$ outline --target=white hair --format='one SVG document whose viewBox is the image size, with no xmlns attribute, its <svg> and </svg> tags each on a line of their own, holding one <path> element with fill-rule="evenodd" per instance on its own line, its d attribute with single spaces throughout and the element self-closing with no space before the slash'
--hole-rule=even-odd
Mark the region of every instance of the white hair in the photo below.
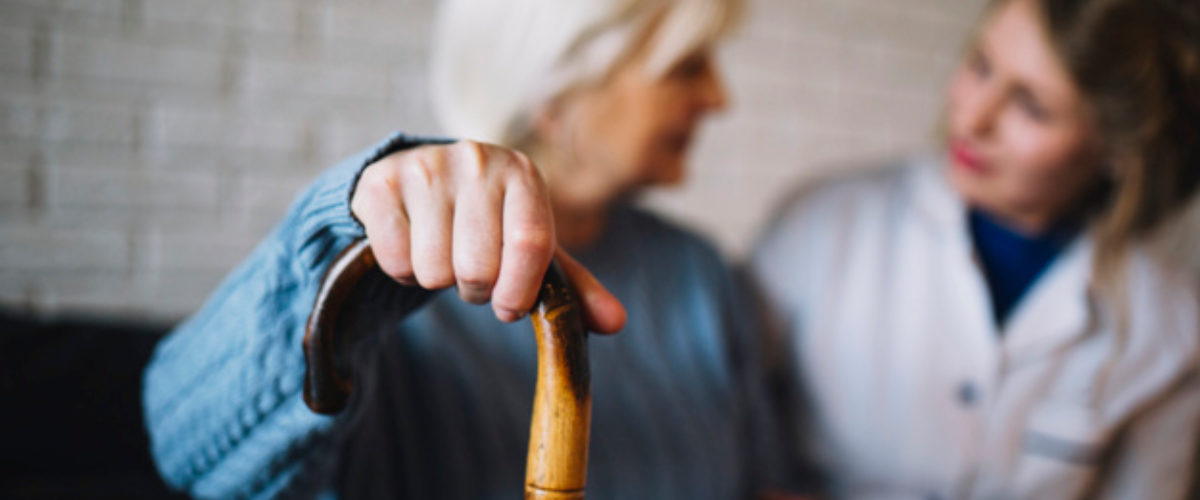
<svg viewBox="0 0 1200 500">
<path fill-rule="evenodd" d="M 660 76 L 686 55 L 720 37 L 735 23 L 741 10 L 741 0 L 444 0 L 440 9 L 432 43 L 430 71 L 433 108 L 446 134 L 515 147 L 529 137 L 532 117 L 543 105 L 573 89 L 599 82 L 638 51 L 642 42 L 651 43 L 644 67 L 652 76 Z"/>
</svg>

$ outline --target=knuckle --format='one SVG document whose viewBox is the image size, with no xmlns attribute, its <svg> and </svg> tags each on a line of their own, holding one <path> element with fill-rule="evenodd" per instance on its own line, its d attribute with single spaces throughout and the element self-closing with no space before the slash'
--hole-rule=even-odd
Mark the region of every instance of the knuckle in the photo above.
<svg viewBox="0 0 1200 500">
<path fill-rule="evenodd" d="M 543 174 L 536 165 L 529 161 L 513 161 L 509 169 L 509 181 L 517 183 L 523 186 L 531 192 L 544 195 L 545 191 L 544 187 L 545 185 Z"/>
<path fill-rule="evenodd" d="M 441 162 L 431 161 L 427 158 L 421 158 L 416 164 L 413 170 L 419 180 L 428 185 L 433 184 L 443 170 Z"/>
<path fill-rule="evenodd" d="M 549 255 L 552 251 L 554 244 L 554 236 L 552 231 L 545 227 L 538 225 L 532 225 L 515 229 L 508 238 L 508 242 L 514 249 L 524 252 L 536 253 Z"/>
<path fill-rule="evenodd" d="M 488 157 L 486 144 L 472 140 L 464 140 L 457 143 L 463 157 L 478 164 L 486 163 Z"/>
<path fill-rule="evenodd" d="M 505 292 L 503 293 L 496 293 L 492 298 L 492 302 L 496 307 L 510 311 L 517 311 L 522 312 L 527 311 L 533 307 L 533 300 L 521 296 L 520 294 L 512 292 Z"/>
<path fill-rule="evenodd" d="M 486 145 L 473 141 L 465 141 L 464 147 L 464 158 L 466 162 L 464 170 L 472 179 L 481 179 L 485 177 L 489 169 L 489 163 L 490 156 Z"/>
<path fill-rule="evenodd" d="M 396 281 L 401 282 L 412 282 L 414 277 L 413 269 L 410 263 L 405 259 L 390 256 L 387 258 L 379 258 L 379 264 L 381 269 L 387 276 Z"/>
<path fill-rule="evenodd" d="M 359 184 L 369 185 L 377 183 L 380 179 L 382 170 L 387 169 L 383 161 L 371 165 L 364 169 L 361 174 L 359 180 Z"/>
<path fill-rule="evenodd" d="M 431 149 L 413 156 L 409 165 L 401 170 L 406 182 L 412 182 L 424 186 L 430 186 L 436 183 L 445 175 L 446 167 L 445 157 L 442 151 L 437 149 Z"/>
<path fill-rule="evenodd" d="M 364 192 L 374 194 L 381 192 L 388 186 L 388 180 L 391 176 L 391 171 L 384 165 L 375 165 L 364 170 L 359 180 L 358 190 Z"/>
<path fill-rule="evenodd" d="M 512 163 L 517 166 L 522 173 L 529 176 L 540 179 L 541 173 L 532 160 L 523 152 L 514 150 L 512 153 Z"/>
<path fill-rule="evenodd" d="M 533 164 L 533 163 L 529 156 L 523 152 L 519 150 L 514 149 L 510 151 L 511 156 L 511 160 L 515 163 L 524 166 L 529 166 Z"/>
<path fill-rule="evenodd" d="M 465 176 L 474 180 L 480 180 L 502 174 L 508 170 L 513 162 L 512 155 L 515 151 L 505 147 L 469 140 L 465 140 L 455 144 L 456 168 Z"/>
<path fill-rule="evenodd" d="M 455 280 L 453 274 L 447 271 L 441 270 L 417 270 L 415 276 L 418 283 L 424 288 L 431 290 L 443 289 L 455 285 Z"/>
<path fill-rule="evenodd" d="M 494 287 L 498 276 L 498 270 L 496 266 L 490 265 L 484 260 L 480 258 L 455 259 L 454 271 L 459 285 L 474 288 L 483 288 L 489 290 Z"/>
</svg>

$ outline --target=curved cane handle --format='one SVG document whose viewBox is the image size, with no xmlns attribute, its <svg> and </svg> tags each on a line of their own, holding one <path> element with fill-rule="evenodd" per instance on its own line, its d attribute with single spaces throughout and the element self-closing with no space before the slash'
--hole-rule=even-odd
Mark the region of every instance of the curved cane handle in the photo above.
<svg viewBox="0 0 1200 500">
<path fill-rule="evenodd" d="M 573 291 L 557 263 L 552 263 L 543 280 L 531 318 L 536 333 L 538 350 L 538 371 L 528 453 L 525 498 L 532 500 L 583 500 L 590 426 L 591 402 L 586 332 L 583 326 L 582 313 Z M 337 256 L 324 277 L 309 318 L 303 344 L 307 365 L 303 395 L 306 404 L 316 413 L 333 414 L 343 409 L 353 388 L 348 369 L 337 365 L 339 354 L 354 340 L 351 333 L 338 333 L 335 329 L 339 314 L 357 283 L 378 264 L 366 239 L 360 239 L 346 248 Z"/>
</svg>

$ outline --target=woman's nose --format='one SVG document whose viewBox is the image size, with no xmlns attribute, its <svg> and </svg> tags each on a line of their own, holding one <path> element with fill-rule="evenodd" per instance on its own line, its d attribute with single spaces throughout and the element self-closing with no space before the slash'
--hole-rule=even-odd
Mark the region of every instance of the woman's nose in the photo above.
<svg viewBox="0 0 1200 500">
<path fill-rule="evenodd" d="M 715 62 L 711 61 L 706 66 L 706 70 L 698 88 L 698 100 L 702 108 L 709 111 L 718 111 L 723 109 L 728 106 L 728 95 L 719 69 Z"/>
<path fill-rule="evenodd" d="M 1003 90 L 986 85 L 978 88 L 967 97 L 960 105 L 963 109 L 960 110 L 960 123 L 963 132 L 975 137 L 985 136 L 993 131 L 1004 101 Z"/>
</svg>

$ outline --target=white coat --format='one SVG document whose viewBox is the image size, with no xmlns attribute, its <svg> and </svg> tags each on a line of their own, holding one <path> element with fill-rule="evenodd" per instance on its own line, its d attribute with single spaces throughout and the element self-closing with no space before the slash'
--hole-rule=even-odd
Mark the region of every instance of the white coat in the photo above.
<svg viewBox="0 0 1200 500">
<path fill-rule="evenodd" d="M 827 183 L 799 194 L 781 211 L 750 259 L 751 274 L 762 287 L 797 383 L 794 396 L 804 399 L 809 425 L 799 434 L 808 453 L 831 473 L 835 495 L 848 498 L 1069 499 L 1094 496 L 1130 499 L 1180 499 L 1188 488 L 1200 434 L 1200 379 L 1197 375 L 1200 326 L 1197 284 L 1191 274 L 1174 272 L 1144 249 L 1133 251 L 1127 262 L 1124 306 L 1129 326 L 1122 335 L 1115 325 L 1116 310 L 1092 289 L 1093 241 L 1085 234 L 1063 251 L 1015 307 L 1002 332 L 994 325 L 988 293 L 967 229 L 965 205 L 948 184 L 941 160 L 923 159 L 894 168 Z"/>
</svg>

